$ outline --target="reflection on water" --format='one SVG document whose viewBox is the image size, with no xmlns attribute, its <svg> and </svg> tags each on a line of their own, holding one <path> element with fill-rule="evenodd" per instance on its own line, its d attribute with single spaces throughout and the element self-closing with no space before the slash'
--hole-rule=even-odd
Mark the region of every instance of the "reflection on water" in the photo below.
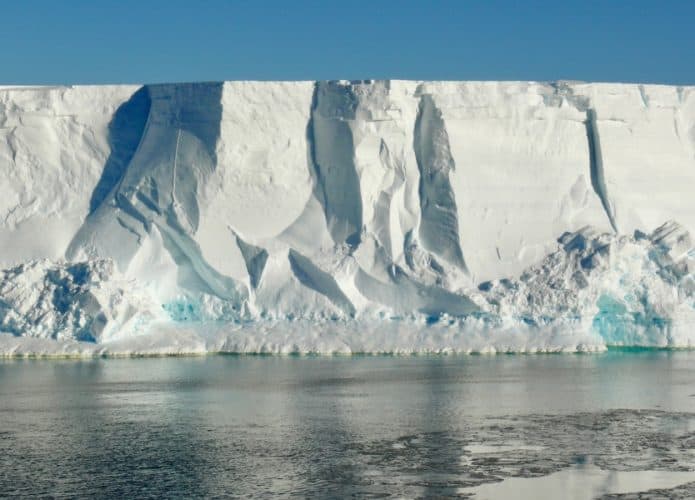
<svg viewBox="0 0 695 500">
<path fill-rule="evenodd" d="M 461 490 L 462 493 L 474 494 L 477 500 L 493 500 L 505 498 L 562 498 L 576 500 L 590 500 L 607 495 L 615 496 L 626 495 L 630 493 L 650 491 L 655 496 L 657 490 L 671 490 L 681 485 L 695 481 L 695 472 L 671 471 L 606 471 L 591 465 L 575 465 L 569 468 L 546 476 L 529 478 L 511 478 L 500 482 L 484 484 L 480 486 Z M 688 489 L 693 493 L 695 489 L 688 485 Z"/>
<path fill-rule="evenodd" d="M 564 494 L 614 494 L 656 488 L 687 497 L 695 493 L 695 430 L 695 352 L 654 352 L 585 355 L 382 357 L 259 357 L 215 356 L 199 358 L 109 359 L 82 361 L 17 360 L 0 363 L 0 492 L 23 495 L 88 496 L 188 496 L 295 494 L 302 496 L 388 495 L 403 496 L 506 496 L 509 491 L 525 492 L 532 498 L 549 487 L 571 488 Z M 589 483 L 598 485 L 594 491 L 580 488 Z"/>
</svg>

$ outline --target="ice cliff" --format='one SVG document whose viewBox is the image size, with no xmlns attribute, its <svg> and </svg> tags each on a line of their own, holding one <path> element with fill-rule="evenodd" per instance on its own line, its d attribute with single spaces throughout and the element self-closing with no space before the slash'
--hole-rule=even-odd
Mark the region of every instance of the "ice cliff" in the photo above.
<svg viewBox="0 0 695 500">
<path fill-rule="evenodd" d="M 64 352 L 316 351 L 320 352 L 515 351 L 599 349 L 609 345 L 695 346 L 695 288 L 693 284 L 695 213 L 695 87 L 614 84 L 507 82 L 334 81 L 330 82 L 235 82 L 133 86 L 0 87 L 0 270 L 0 350 L 7 353 Z"/>
</svg>

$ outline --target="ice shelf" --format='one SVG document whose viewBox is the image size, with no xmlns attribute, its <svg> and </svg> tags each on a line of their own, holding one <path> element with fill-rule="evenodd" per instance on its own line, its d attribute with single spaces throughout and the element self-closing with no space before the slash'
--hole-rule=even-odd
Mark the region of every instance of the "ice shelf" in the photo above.
<svg viewBox="0 0 695 500">
<path fill-rule="evenodd" d="M 234 82 L 148 85 L 144 86 L 0 87 L 0 266 L 0 353 L 41 353 L 288 352 L 465 352 L 599 350 L 611 345 L 678 347 L 695 346 L 695 248 L 690 236 L 695 229 L 695 88 L 656 85 L 512 82 L 323 81 L 319 82 Z"/>
</svg>

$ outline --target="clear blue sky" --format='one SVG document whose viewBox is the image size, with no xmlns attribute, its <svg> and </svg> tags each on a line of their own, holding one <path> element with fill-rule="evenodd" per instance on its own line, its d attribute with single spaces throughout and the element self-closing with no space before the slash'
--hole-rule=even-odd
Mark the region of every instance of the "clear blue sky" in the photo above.
<svg viewBox="0 0 695 500">
<path fill-rule="evenodd" d="M 540 1 L 365 1 L 357 0 L 293 1 L 149 0 L 93 1 L 71 0 L 7 0 L 0 11 L 0 84 L 160 82 L 236 79 L 353 79 L 376 78 L 533 80 L 575 79 L 593 81 L 638 81 L 695 85 L 695 0 L 572 1 L 568 0 Z"/>
</svg>

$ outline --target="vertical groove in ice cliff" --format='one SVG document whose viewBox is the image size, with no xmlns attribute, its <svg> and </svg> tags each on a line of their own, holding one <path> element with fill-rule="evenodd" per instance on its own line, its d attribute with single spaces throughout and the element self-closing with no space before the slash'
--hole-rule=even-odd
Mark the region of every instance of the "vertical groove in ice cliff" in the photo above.
<svg viewBox="0 0 695 500">
<path fill-rule="evenodd" d="M 358 246 L 361 240 L 362 220 L 362 205 L 359 178 L 355 165 L 353 137 L 349 122 L 355 118 L 357 99 L 349 85 L 336 82 L 316 82 L 313 95 L 310 121 L 307 130 L 307 139 L 316 186 L 316 194 L 322 206 L 330 234 L 336 244 L 346 243 L 352 247 Z"/>
<path fill-rule="evenodd" d="M 120 182 L 141 141 L 146 129 L 146 124 L 150 113 L 151 101 L 147 86 L 143 86 L 138 90 L 124 103 L 116 110 L 108 126 L 108 141 L 110 149 L 110 154 L 102 170 L 102 174 L 93 191 L 90 200 L 89 214 L 94 213 L 101 204 Z"/>
<path fill-rule="evenodd" d="M 560 104 L 565 101 L 581 112 L 585 113 L 584 123 L 586 132 L 589 158 L 590 178 L 593 190 L 600 200 L 605 213 L 614 232 L 618 233 L 618 227 L 612 205 L 609 200 L 607 188 L 605 181 L 603 159 L 597 121 L 596 110 L 592 106 L 590 96 L 576 94 L 573 86 L 567 82 L 559 81 L 549 84 L 556 96 L 560 97 Z M 648 107 L 649 101 L 643 86 L 638 86 L 643 106 Z"/>
<path fill-rule="evenodd" d="M 588 142 L 590 167 L 590 176 L 592 187 L 600 200 L 612 227 L 614 232 L 618 233 L 618 229 L 612 207 L 608 197 L 604 174 L 603 163 L 600 140 L 596 120 L 596 111 L 592 108 L 586 109 L 586 118 L 585 123 Z"/>
<path fill-rule="evenodd" d="M 391 222 L 394 196 L 402 187 L 406 181 L 404 168 L 401 162 L 392 156 L 390 151 L 383 137 L 380 142 L 379 153 L 379 159 L 381 164 L 384 169 L 393 173 L 393 179 L 389 187 L 381 191 L 374 206 L 374 214 L 372 222 L 372 226 L 374 229 L 374 235 L 378 243 L 383 247 L 390 259 L 394 260 L 394 243 L 392 240 L 392 231 Z"/>
<path fill-rule="evenodd" d="M 457 208 L 454 194 L 448 174 L 456 167 L 450 151 L 449 140 L 441 112 L 436 106 L 431 95 L 422 94 L 414 129 L 414 150 L 420 175 L 419 189 L 421 216 L 419 236 L 424 248 L 448 262 L 468 272 L 460 245 Z"/>
<path fill-rule="evenodd" d="M 145 87 L 150 100 L 149 112 L 141 138 L 121 176 L 109 195 L 116 210 L 97 210 L 89 216 L 68 250 L 68 257 L 72 256 L 81 248 L 95 246 L 94 253 L 104 257 L 113 257 L 123 270 L 140 250 L 139 237 L 132 238 L 133 228 L 141 224 L 145 232 L 149 232 L 152 225 L 157 227 L 164 241 L 164 245 L 178 265 L 187 269 L 182 275 L 197 282 L 197 287 L 225 299 L 239 300 L 246 296 L 245 287 L 217 271 L 206 262 L 194 237 L 199 225 L 199 186 L 203 186 L 217 165 L 216 150 L 220 132 L 222 83 L 200 84 L 153 85 Z M 123 218 L 130 218 L 133 223 L 127 224 Z"/>
</svg>

